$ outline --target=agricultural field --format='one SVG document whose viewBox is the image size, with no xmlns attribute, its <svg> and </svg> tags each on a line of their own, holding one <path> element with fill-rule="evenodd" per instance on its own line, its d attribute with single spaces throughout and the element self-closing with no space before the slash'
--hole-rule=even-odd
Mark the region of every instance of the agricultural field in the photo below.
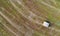
<svg viewBox="0 0 60 36">
<path fill-rule="evenodd" d="M 0 0 L 0 36 L 60 36 L 60 0 Z M 46 20 L 50 22 L 50 26 L 48 27 L 43 26 L 43 22 L 46 21 Z"/>
</svg>

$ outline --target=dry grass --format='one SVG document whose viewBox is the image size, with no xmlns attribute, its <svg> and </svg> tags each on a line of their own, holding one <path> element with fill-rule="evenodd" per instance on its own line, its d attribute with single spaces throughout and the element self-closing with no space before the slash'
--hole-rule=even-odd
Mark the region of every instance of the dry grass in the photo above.
<svg viewBox="0 0 60 36">
<path fill-rule="evenodd" d="M 60 36 L 59 32 L 60 34 L 60 18 L 59 15 L 60 17 L 60 13 L 59 9 L 60 9 L 59 7 L 60 3 L 59 5 L 57 0 L 57 2 L 54 0 L 0 0 L 0 6 L 1 4 L 0 9 L 0 28 L 1 36 Z M 51 26 L 47 28 L 43 26 L 42 27 L 42 23 L 46 20 L 47 20 L 51 22 Z"/>
</svg>

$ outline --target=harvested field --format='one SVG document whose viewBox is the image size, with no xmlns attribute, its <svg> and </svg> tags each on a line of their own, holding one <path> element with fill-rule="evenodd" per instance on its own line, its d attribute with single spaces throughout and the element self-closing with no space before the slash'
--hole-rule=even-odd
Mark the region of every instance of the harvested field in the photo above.
<svg viewBox="0 0 60 36">
<path fill-rule="evenodd" d="M 60 1 L 58 0 L 0 0 L 0 36 L 60 36 Z M 51 26 L 49 27 L 45 27 L 42 25 L 44 21 L 47 21 L 45 20 L 49 21 Z"/>
</svg>

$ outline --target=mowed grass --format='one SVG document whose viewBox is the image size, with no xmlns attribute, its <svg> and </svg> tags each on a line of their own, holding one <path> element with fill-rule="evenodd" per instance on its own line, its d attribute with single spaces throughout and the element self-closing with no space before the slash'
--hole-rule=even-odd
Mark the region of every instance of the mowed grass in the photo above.
<svg viewBox="0 0 60 36">
<path fill-rule="evenodd" d="M 0 8 L 1 10 L 0 11 L 2 11 L 3 14 L 8 17 L 12 22 L 16 23 L 17 25 L 20 25 L 20 26 L 23 25 L 25 27 L 20 29 L 22 29 L 22 32 L 26 32 L 27 31 L 27 29 L 29 29 L 30 30 L 30 28 L 33 30 L 34 30 L 34 33 L 32 34 L 32 36 L 55 36 L 56 35 L 57 36 L 58 35 L 59 36 L 60 34 L 59 34 L 60 32 L 55 31 L 55 29 L 57 29 L 58 30 L 59 29 L 60 30 L 60 17 L 59 17 L 60 16 L 59 5 L 60 5 L 59 3 L 59 0 L 56 2 L 57 4 L 54 3 L 53 1 L 46 0 L 46 1 L 43 0 L 31 0 L 29 1 L 29 0 L 22 0 L 22 5 L 19 4 L 16 1 L 13 1 L 13 2 L 16 5 L 16 7 L 18 7 L 19 9 L 17 9 L 11 4 L 9 0 L 0 0 L 0 4 L 1 6 L 0 7 L 3 7 L 5 10 L 2 9 Z M 51 27 L 55 28 L 54 30 L 52 30 L 52 32 L 50 32 L 51 31 L 51 29 L 48 29 L 48 28 L 42 28 L 40 29 L 40 26 L 44 27 L 42 25 L 39 25 L 34 22 L 32 22 L 32 20 L 30 22 L 29 19 L 27 19 L 30 13 L 30 10 L 31 12 L 38 16 L 37 17 L 32 17 L 34 19 L 34 21 L 37 20 L 39 18 L 39 20 L 41 20 L 42 22 L 39 21 L 39 23 L 42 23 L 44 20 L 49 20 L 52 23 L 53 26 Z M 1 30 L 0 31 L 2 36 L 5 36 L 6 35 L 6 36 L 10 36 L 11 35 L 14 36 L 14 35 L 12 35 L 12 33 L 8 31 L 5 31 L 7 29 L 4 27 L 4 28 L 2 28 L 4 26 L 2 25 L 3 21 L 5 21 L 4 23 L 6 24 L 8 27 L 11 28 L 16 34 L 18 30 L 16 29 L 12 25 L 10 25 L 10 23 L 7 24 L 7 23 L 5 23 L 5 22 L 8 22 L 8 21 L 4 20 L 4 18 L 3 17 L 0 18 L 0 21 L 2 21 L 0 24 L 1 26 L 0 27 Z M 44 2 L 47 3 L 48 5 L 45 4 L 40 2 Z M 23 13 L 24 15 L 23 17 L 21 13 Z M 26 6 L 26 7 L 23 7 L 22 5 Z M 27 18 L 25 18 L 24 16 L 27 16 Z M 49 3 L 47 2 L 46 1 L 49 1 Z M 42 17 L 42 18 L 39 18 L 39 17 Z M 30 28 L 27 28 L 27 27 L 30 27 Z M 50 5 L 49 7 L 48 5 Z M 17 10 L 19 10 L 18 12 Z M 20 14 L 19 12 L 21 12 Z M 4 28 L 6 29 L 4 30 Z M 7 32 L 9 32 L 9 34 Z M 51 7 L 51 6 L 53 6 Z M 27 23 L 29 23 L 27 24 Z M 20 25 L 20 24 L 22 24 Z M 26 26 L 28 26 L 26 27 Z M 42 31 L 42 30 L 44 30 Z M 44 32 L 46 32 L 44 33 Z M 24 34 L 25 35 L 25 33 Z M 51 34 L 51 33 L 53 33 Z M 9 34 L 11 34 L 9 35 Z M 1 16 L 1 15 L 0 15 Z M 3 19 L 2 18 L 3 18 Z M 2 21 L 3 20 L 3 21 Z M 14 29 L 13 29 L 14 28 Z M 45 29 L 45 30 L 44 29 Z M 25 30 L 25 31 L 24 31 Z M 55 34 L 56 33 L 56 34 Z M 57 33 L 58 33 L 58 34 Z"/>
<path fill-rule="evenodd" d="M 44 4 L 42 4 L 42 6 L 40 5 L 44 11 L 45 10 L 45 12 L 48 19 L 50 20 L 51 22 L 54 22 L 57 26 L 60 26 L 59 22 L 60 23 L 60 19 L 59 19 L 60 17 L 59 17 L 60 15 L 59 14 L 60 12 L 59 12 L 59 7 L 58 6 L 60 5 L 56 5 L 60 3 L 56 3 L 55 6 L 52 6 L 56 8 L 50 8 L 50 7 L 47 7 L 48 5 L 47 6 L 44 6 Z M 41 1 L 37 3 L 40 3 Z M 52 5 L 54 4 L 52 3 Z M 57 9 L 56 7 L 58 7 Z M 51 1 L 52 2 L 52 1 Z M 50 4 L 49 5 L 50 5 Z M 56 6 L 56 7 L 55 6 Z"/>
<path fill-rule="evenodd" d="M 7 23 L 6 22 L 2 16 L 0 16 L 0 36 L 13 36 L 11 32 L 8 31 L 6 27 L 5 29 L 5 26 L 2 24 L 9 24 Z"/>
</svg>

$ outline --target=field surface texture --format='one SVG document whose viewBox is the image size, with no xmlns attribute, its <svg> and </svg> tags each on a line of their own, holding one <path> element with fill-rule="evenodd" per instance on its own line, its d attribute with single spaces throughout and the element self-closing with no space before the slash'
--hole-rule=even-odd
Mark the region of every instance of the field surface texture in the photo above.
<svg viewBox="0 0 60 36">
<path fill-rule="evenodd" d="M 0 0 L 0 36 L 60 36 L 60 0 Z M 43 22 L 46 21 L 46 20 L 50 22 L 50 26 L 49 27 L 45 27 L 43 26 Z"/>
</svg>

